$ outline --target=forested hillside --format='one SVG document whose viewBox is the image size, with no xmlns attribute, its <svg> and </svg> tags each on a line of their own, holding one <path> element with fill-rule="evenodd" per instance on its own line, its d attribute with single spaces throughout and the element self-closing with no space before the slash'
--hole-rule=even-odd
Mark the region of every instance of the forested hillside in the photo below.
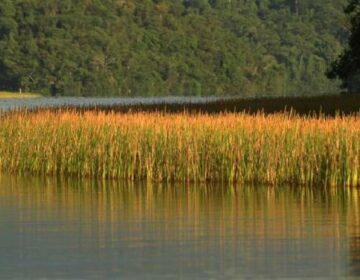
<svg viewBox="0 0 360 280">
<path fill-rule="evenodd" d="M 0 90 L 25 90 L 62 95 L 91 96 L 97 95 L 128 96 L 191 95 L 241 95 L 245 97 L 265 95 L 286 96 L 309 94 L 320 94 L 337 91 L 339 83 L 327 79 L 325 73 L 330 64 L 342 51 L 347 39 L 346 20 L 343 10 L 346 0 L 150 0 L 0 0 Z"/>
</svg>

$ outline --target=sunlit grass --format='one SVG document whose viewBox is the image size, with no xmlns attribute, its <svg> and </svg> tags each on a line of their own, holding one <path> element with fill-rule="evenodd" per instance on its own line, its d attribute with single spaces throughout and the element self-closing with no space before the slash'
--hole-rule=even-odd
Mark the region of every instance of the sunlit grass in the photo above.
<svg viewBox="0 0 360 280">
<path fill-rule="evenodd" d="M 240 113 L 205 114 L 123 113 L 92 111 L 78 112 L 64 109 L 55 112 L 46 110 L 35 113 L 19 112 L 4 115 L 0 120 L 0 169 L 12 172 L 60 175 L 70 175 L 80 177 L 116 178 L 132 181 L 140 180 L 159 181 L 192 181 L 197 182 L 216 181 L 248 183 L 342 186 L 358 186 L 360 182 L 360 117 L 354 116 L 327 118 L 323 117 L 315 118 L 284 114 L 265 115 L 260 113 L 255 115 Z"/>
<path fill-rule="evenodd" d="M 24 93 L 14 92 L 1 92 L 0 90 L 0 99 L 14 99 L 31 98 L 38 98 L 42 97 L 42 95 L 34 93 L 30 93 L 22 92 Z"/>
</svg>

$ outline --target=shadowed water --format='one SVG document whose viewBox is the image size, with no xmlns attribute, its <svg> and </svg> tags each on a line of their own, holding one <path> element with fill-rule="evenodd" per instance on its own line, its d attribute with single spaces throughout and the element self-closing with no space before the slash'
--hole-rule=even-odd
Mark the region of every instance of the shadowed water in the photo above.
<svg viewBox="0 0 360 280">
<path fill-rule="evenodd" d="M 360 191 L 355 189 L 318 189 L 285 187 L 273 188 L 258 187 L 194 186 L 129 185 L 117 183 L 101 183 L 59 179 L 23 178 L 0 175 L 0 277 L 6 279 L 38 278 L 105 279 L 224 279 L 298 277 L 360 277 Z"/>
</svg>

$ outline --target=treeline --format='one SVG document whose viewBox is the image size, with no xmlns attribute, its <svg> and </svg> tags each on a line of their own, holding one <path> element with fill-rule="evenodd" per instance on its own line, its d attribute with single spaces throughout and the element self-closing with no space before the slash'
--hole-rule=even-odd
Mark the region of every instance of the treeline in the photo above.
<svg viewBox="0 0 360 280">
<path fill-rule="evenodd" d="M 340 54 L 347 39 L 346 20 L 343 10 L 347 0 L 188 0 L 182 1 L 162 0 L 0 0 L 0 90 L 18 90 L 77 96 L 105 96 L 210 95 L 241 95 L 245 97 L 265 95 L 286 96 L 327 93 L 339 90 L 339 82 L 327 79 L 325 73 L 331 63 Z"/>
</svg>

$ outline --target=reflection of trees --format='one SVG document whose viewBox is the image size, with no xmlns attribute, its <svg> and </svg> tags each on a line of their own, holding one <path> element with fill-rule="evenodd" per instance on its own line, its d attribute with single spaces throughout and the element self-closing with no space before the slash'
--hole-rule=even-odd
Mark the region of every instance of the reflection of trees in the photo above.
<svg viewBox="0 0 360 280">
<path fill-rule="evenodd" d="M 351 237 L 349 242 L 350 258 L 350 272 L 349 270 L 350 275 L 355 276 L 360 276 L 360 235 L 355 236 L 357 237 Z"/>
<path fill-rule="evenodd" d="M 340 238 L 349 237 L 351 275 L 360 275 L 360 221 L 359 190 L 353 189 L 287 188 L 213 186 L 207 187 L 200 185 L 195 187 L 179 186 L 147 185 L 137 186 L 110 182 L 104 183 L 92 181 L 75 181 L 60 179 L 27 179 L 4 177 L 0 176 L 0 196 L 15 196 L 20 215 L 19 220 L 26 221 L 29 209 L 42 209 L 37 218 L 41 220 L 49 220 L 60 213 L 65 221 L 76 221 L 76 217 L 81 217 L 81 221 L 92 221 L 83 225 L 84 236 L 97 237 L 99 244 L 113 244 L 118 241 L 119 230 L 126 231 L 125 237 L 135 246 L 141 246 L 146 239 L 170 241 L 197 241 L 193 243 L 198 249 L 215 246 L 224 250 L 241 250 L 249 239 L 257 246 L 262 247 L 267 240 L 306 239 L 331 237 L 334 241 L 334 252 L 340 254 Z M 69 223 L 73 227 L 77 227 L 76 223 Z M 209 235 L 218 237 L 212 239 Z"/>
<path fill-rule="evenodd" d="M 350 207 L 351 211 L 348 211 L 348 220 L 347 222 L 349 230 L 349 248 L 350 256 L 349 267 L 350 265 L 349 271 L 350 275 L 360 277 L 360 199 L 359 192 L 349 192 L 348 196 L 349 196 L 348 203 Z"/>
</svg>

